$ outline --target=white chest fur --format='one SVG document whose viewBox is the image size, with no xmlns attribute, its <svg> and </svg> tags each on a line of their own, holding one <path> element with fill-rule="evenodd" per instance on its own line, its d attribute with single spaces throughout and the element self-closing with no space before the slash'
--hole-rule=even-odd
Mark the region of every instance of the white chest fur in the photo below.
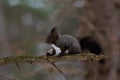
<svg viewBox="0 0 120 80">
<path fill-rule="evenodd" d="M 61 49 L 55 45 L 53 44 L 50 45 L 54 48 L 52 49 L 51 49 L 47 52 L 51 54 L 53 53 L 53 50 L 55 50 L 55 55 L 59 55 L 61 53 Z M 64 52 L 67 54 L 70 52 L 67 50 Z"/>
<path fill-rule="evenodd" d="M 51 44 L 51 45 L 55 51 L 56 55 L 59 55 L 61 53 L 61 49 L 55 45 L 53 44 Z"/>
</svg>

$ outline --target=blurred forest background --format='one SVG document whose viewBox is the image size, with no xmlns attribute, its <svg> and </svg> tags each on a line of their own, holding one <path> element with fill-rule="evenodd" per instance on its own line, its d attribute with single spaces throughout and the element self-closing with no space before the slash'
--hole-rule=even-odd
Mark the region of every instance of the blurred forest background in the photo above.
<svg viewBox="0 0 120 80">
<path fill-rule="evenodd" d="M 105 55 L 106 53 L 109 57 L 109 59 L 107 59 L 107 63 L 104 65 L 94 64 L 90 64 L 88 60 L 87 63 L 83 61 L 69 62 L 59 62 L 55 64 L 65 73 L 65 74 L 68 78 L 68 80 L 94 80 L 94 76 L 98 78 L 95 80 L 119 80 L 120 78 L 120 23 L 120 0 L 0 0 L 0 57 L 12 56 L 25 55 L 45 55 L 46 51 L 50 49 L 49 45 L 45 43 L 45 40 L 48 34 L 53 26 L 59 27 L 60 30 L 62 34 L 67 34 L 82 38 L 83 37 L 89 35 L 91 35 L 97 39 L 101 44 L 103 47 Z M 38 63 L 31 65 L 33 64 L 25 63 L 19 63 L 22 72 L 22 74 L 20 74 L 15 64 L 9 64 L 0 66 L 0 80 L 54 80 L 66 80 L 62 74 L 50 64 L 48 63 Z M 97 76 L 94 70 L 95 66 L 97 71 Z M 8 79 L 4 78 L 6 77 L 10 78 Z"/>
</svg>

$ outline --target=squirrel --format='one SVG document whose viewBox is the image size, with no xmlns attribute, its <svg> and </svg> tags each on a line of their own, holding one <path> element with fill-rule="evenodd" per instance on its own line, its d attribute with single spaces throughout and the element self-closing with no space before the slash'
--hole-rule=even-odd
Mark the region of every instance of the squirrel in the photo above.
<svg viewBox="0 0 120 80">
<path fill-rule="evenodd" d="M 81 53 L 81 47 L 78 40 L 74 37 L 69 35 L 61 35 L 58 30 L 57 27 L 53 27 L 49 35 L 47 36 L 46 43 L 50 44 L 53 48 L 52 50 L 51 48 L 51 50 L 47 52 L 48 57 L 49 56 L 53 55 L 62 56 L 66 54 L 74 54 Z"/>
<path fill-rule="evenodd" d="M 81 53 L 83 50 L 83 52 L 85 51 L 89 51 L 91 53 L 98 55 L 103 54 L 103 50 L 102 47 L 98 41 L 91 36 L 86 36 L 80 39 L 78 38 L 72 37 L 74 36 L 66 35 L 61 35 L 58 30 L 57 27 L 53 27 L 49 35 L 47 36 L 46 43 L 50 44 L 52 47 L 52 49 L 47 52 L 47 56 L 57 55 L 58 56 L 62 56 L 66 54 L 74 54 Z M 104 61 L 103 59 L 99 61 L 101 64 L 104 64 L 105 60 Z"/>
</svg>

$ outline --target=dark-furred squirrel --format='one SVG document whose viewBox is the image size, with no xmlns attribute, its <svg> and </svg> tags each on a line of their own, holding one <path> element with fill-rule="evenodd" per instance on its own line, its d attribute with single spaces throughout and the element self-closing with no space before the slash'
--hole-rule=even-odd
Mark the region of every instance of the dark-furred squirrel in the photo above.
<svg viewBox="0 0 120 80">
<path fill-rule="evenodd" d="M 98 55 L 104 52 L 103 51 L 103 50 L 100 44 L 99 44 L 97 40 L 96 40 L 90 36 L 83 37 L 82 39 L 78 39 L 72 36 L 68 35 L 61 35 L 56 27 L 53 27 L 49 35 L 47 36 L 46 43 L 50 44 L 53 48 L 54 49 L 52 49 L 47 52 L 47 56 L 57 55 L 58 56 L 62 56 L 66 54 L 75 54 L 80 53 L 85 50 L 87 50 L 92 53 Z"/>
<path fill-rule="evenodd" d="M 56 27 L 52 28 L 52 29 L 46 40 L 46 42 L 52 46 L 54 48 L 47 52 L 48 57 L 49 56 L 54 55 L 62 56 L 66 54 L 64 53 L 69 54 L 74 54 L 81 53 L 81 47 L 78 40 L 76 38 L 69 35 L 61 35 Z"/>
</svg>

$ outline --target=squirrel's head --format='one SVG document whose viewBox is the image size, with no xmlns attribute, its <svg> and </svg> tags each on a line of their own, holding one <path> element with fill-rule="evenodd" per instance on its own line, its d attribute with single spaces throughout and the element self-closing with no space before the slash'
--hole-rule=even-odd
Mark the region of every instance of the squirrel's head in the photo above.
<svg viewBox="0 0 120 80">
<path fill-rule="evenodd" d="M 53 27 L 51 30 L 51 31 L 47 37 L 46 42 L 47 43 L 51 44 L 55 44 L 57 40 L 59 37 L 59 35 L 57 27 Z"/>
</svg>

